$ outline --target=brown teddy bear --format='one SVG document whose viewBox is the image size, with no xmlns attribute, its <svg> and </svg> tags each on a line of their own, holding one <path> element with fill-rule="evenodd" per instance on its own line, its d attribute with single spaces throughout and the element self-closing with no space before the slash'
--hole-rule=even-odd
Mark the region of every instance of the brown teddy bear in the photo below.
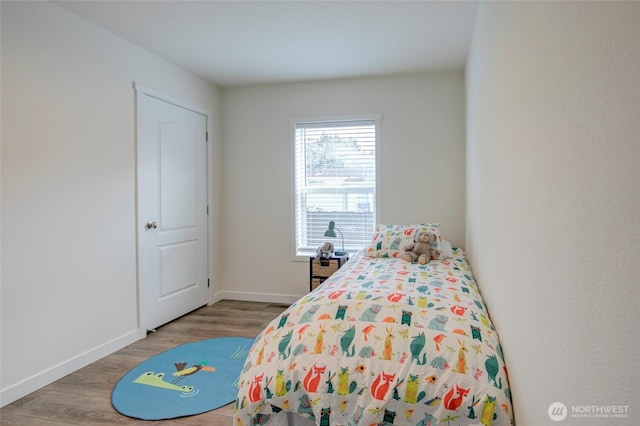
<svg viewBox="0 0 640 426">
<path fill-rule="evenodd" d="M 430 260 L 440 258 L 440 251 L 432 248 L 432 243 L 435 243 L 437 238 L 433 233 L 429 233 L 425 231 L 419 231 L 414 236 L 414 243 L 405 248 L 405 254 L 403 255 L 403 259 L 409 262 L 417 262 L 422 265 L 428 264 Z"/>
</svg>

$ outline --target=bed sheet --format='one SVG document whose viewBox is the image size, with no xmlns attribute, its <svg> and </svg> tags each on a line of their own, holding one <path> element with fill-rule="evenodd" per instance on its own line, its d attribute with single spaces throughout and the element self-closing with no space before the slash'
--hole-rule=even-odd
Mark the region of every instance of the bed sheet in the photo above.
<svg viewBox="0 0 640 426">
<path fill-rule="evenodd" d="M 392 258 L 367 258 L 360 252 L 319 287 L 293 304 L 265 328 L 256 339 L 241 375 L 234 419 L 236 425 L 264 424 L 276 413 L 288 411 L 313 421 L 316 425 L 370 425 L 374 424 L 423 425 L 507 425 L 513 423 L 507 373 L 498 336 L 487 311 L 463 250 L 455 249 L 453 259 L 435 260 L 424 266 Z"/>
</svg>

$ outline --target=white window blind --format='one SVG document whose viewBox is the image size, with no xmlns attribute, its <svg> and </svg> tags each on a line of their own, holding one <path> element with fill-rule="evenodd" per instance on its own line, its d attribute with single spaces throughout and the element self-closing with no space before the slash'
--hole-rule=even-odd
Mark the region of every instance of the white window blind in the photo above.
<svg viewBox="0 0 640 426">
<path fill-rule="evenodd" d="M 376 192 L 376 153 L 377 123 L 375 119 L 360 120 L 313 122 L 296 122 L 294 127 L 295 137 L 295 241 L 296 255 L 303 255 L 315 252 L 316 248 L 327 241 L 333 242 L 336 250 L 342 249 L 342 240 L 340 232 L 344 238 L 344 249 L 349 250 L 358 250 L 365 246 L 370 240 L 375 228 Z M 335 222 L 337 238 L 324 237 L 324 233 L 328 229 L 330 220 Z"/>
</svg>

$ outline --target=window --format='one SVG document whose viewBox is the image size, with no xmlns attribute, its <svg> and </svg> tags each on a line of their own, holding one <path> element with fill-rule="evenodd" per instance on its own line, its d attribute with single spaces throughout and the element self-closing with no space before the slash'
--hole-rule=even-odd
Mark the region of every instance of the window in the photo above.
<svg viewBox="0 0 640 426">
<path fill-rule="evenodd" d="M 359 250 L 369 242 L 374 231 L 376 214 L 376 149 L 379 117 L 365 117 L 367 118 L 317 121 L 298 121 L 294 123 L 295 157 L 295 255 L 309 255 L 327 240 L 333 242 L 336 250 L 342 249 L 342 239 L 339 232 L 336 239 L 323 236 L 331 221 L 335 221 L 335 227 L 343 234 L 345 250 Z"/>
</svg>

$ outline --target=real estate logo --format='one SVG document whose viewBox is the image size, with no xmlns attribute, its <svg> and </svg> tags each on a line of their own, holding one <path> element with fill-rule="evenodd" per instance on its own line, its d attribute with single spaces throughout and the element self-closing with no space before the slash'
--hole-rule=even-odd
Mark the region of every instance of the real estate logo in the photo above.
<svg viewBox="0 0 640 426">
<path fill-rule="evenodd" d="M 629 405 L 572 405 L 570 410 L 561 402 L 553 402 L 548 408 L 548 415 L 550 419 L 556 422 L 560 422 L 570 415 L 573 418 L 606 419 L 625 419 L 629 418 Z"/>
<path fill-rule="evenodd" d="M 548 410 L 548 414 L 551 420 L 558 422 L 564 420 L 568 413 L 567 407 L 563 403 L 559 402 L 554 402 L 549 406 Z"/>
</svg>

